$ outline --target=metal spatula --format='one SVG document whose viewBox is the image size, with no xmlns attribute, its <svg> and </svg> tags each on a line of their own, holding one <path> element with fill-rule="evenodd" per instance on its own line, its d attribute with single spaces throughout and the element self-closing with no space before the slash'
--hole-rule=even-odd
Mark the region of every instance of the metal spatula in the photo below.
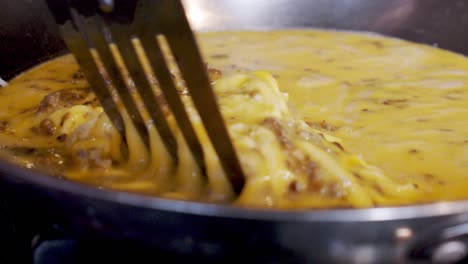
<svg viewBox="0 0 468 264">
<path fill-rule="evenodd" d="M 117 92 L 145 145 L 149 147 L 149 133 L 142 117 L 113 56 L 110 45 L 115 44 L 119 51 L 130 76 L 167 149 L 176 164 L 178 162 L 177 143 L 160 106 L 133 44 L 133 39 L 139 39 L 169 107 L 194 157 L 202 172 L 206 177 L 206 169 L 203 150 L 179 95 L 164 57 L 160 44 L 157 40 L 158 35 L 165 38 L 172 53 L 209 137 L 236 194 L 241 192 L 245 179 L 242 169 L 221 114 L 194 36 L 187 19 L 181 1 L 175 0 L 46 0 L 49 8 L 60 28 L 61 33 L 69 49 L 73 54 L 109 118 L 121 134 L 125 138 L 125 125 L 121 114 L 111 94 L 110 81 Z M 103 76 L 97 63 L 93 57 L 91 49 L 96 51 L 108 78 Z"/>
</svg>

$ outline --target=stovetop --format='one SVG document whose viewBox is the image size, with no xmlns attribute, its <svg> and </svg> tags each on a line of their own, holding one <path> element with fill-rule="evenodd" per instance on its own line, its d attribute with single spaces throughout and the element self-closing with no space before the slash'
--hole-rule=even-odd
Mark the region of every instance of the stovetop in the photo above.
<svg viewBox="0 0 468 264">
<path fill-rule="evenodd" d="M 177 252 L 164 250 L 158 247 L 140 244 L 130 241 L 100 240 L 96 237 L 84 239 L 78 239 L 70 232 L 39 211 L 31 212 L 13 204 L 11 200 L 6 202 L 0 191 L 0 264 L 12 264 L 31 263 L 35 264 L 76 263 L 143 263 L 161 261 L 165 263 L 243 263 L 246 259 L 260 263 L 295 263 L 288 257 L 277 257 L 278 254 L 271 254 L 267 252 L 257 257 L 247 253 L 241 254 L 235 248 L 229 253 L 221 253 L 215 250 L 210 250 L 202 255 L 189 247 Z M 261 244 L 254 251 L 258 251 L 262 249 Z"/>
<path fill-rule="evenodd" d="M 151 261 L 164 260 L 164 263 L 187 263 L 188 261 L 196 263 L 214 263 L 220 261 L 224 263 L 229 262 L 229 259 L 221 259 L 210 256 L 203 256 L 187 254 L 177 254 L 173 252 L 169 252 L 156 248 L 147 248 L 123 241 L 91 241 L 77 240 L 72 237 L 60 232 L 58 226 L 52 226 L 50 230 L 40 234 L 31 235 L 27 236 L 14 229 L 9 231 L 10 235 L 6 236 L 2 236 L 2 246 L 5 250 L 0 251 L 0 263 L 16 263 L 50 264 L 99 263 L 144 263 Z"/>
<path fill-rule="evenodd" d="M 77 240 L 64 229 L 51 221 L 45 221 L 41 216 L 33 215 L 29 215 L 25 212 L 17 213 L 11 205 L 4 200 L 0 198 L 0 263 L 4 264 L 15 263 L 13 264 L 30 263 L 36 264 L 75 263 L 94 263 L 98 262 L 107 263 L 133 263 L 148 262 L 148 260 L 153 260 L 164 259 L 166 263 L 178 263 L 190 261 L 214 262 L 210 256 L 196 256 L 176 254 L 172 252 L 166 252 L 157 248 L 147 248 L 124 241 L 92 241 Z"/>
<path fill-rule="evenodd" d="M 164 260 L 164 263 L 183 263 L 192 262 L 196 263 L 203 262 L 203 263 L 212 262 L 209 257 L 192 256 L 176 254 L 155 249 L 149 250 L 145 250 L 127 245 L 125 243 L 119 244 L 110 242 L 106 243 L 91 241 L 81 242 L 71 239 L 56 239 L 44 241 L 34 248 L 32 258 L 34 264 L 77 263 L 138 263 L 153 262 Z"/>
<path fill-rule="evenodd" d="M 133 244 L 127 241 L 80 240 L 75 239 L 57 225 L 53 225 L 48 229 L 35 233 L 30 229 L 24 229 L 15 223 L 8 223 L 5 225 L 5 216 L 3 213 L 0 218 L 3 220 L 2 231 L 0 241 L 0 246 L 5 250 L 0 250 L 0 263 L 4 264 L 15 263 L 51 264 L 98 263 L 145 263 L 151 261 L 164 260 L 164 263 L 187 263 L 188 261 L 196 263 L 209 263 L 230 262 L 229 259 L 219 259 L 219 257 L 208 256 L 192 255 L 188 252 L 185 254 L 179 254 L 162 250 L 157 248 L 149 248 L 139 245 Z"/>
</svg>

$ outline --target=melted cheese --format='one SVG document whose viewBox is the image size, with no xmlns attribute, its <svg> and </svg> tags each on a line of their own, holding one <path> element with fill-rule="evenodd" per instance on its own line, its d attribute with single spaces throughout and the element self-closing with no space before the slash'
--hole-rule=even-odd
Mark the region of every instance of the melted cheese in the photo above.
<svg viewBox="0 0 468 264">
<path fill-rule="evenodd" d="M 468 124 L 464 119 L 468 113 L 468 61 L 465 57 L 435 48 L 379 36 L 353 33 L 309 30 L 266 32 L 232 32 L 202 33 L 198 37 L 208 64 L 222 70 L 224 77 L 214 83 L 222 111 L 247 176 L 247 183 L 241 195 L 234 202 L 239 205 L 281 208 L 363 207 L 406 204 L 466 198 L 468 156 L 467 147 Z M 203 146 L 208 170 L 208 182 L 204 181 L 171 116 L 167 116 L 179 143 L 180 165 L 174 167 L 150 120 L 147 124 L 150 131 L 151 151 L 146 150 L 126 114 L 128 150 L 124 150 L 121 137 L 112 126 L 93 96 L 83 92 L 89 84 L 75 76 L 78 68 L 71 56 L 64 56 L 41 65 L 19 76 L 0 90 L 0 117 L 1 125 L 0 142 L 8 151 L 8 157 L 30 168 L 46 165 L 67 178 L 103 187 L 173 198 L 221 202 L 232 201 L 233 194 L 188 96 L 183 97 Z M 55 92 L 64 93 L 57 97 L 44 98 Z M 54 105 L 56 98 L 70 103 Z"/>
</svg>

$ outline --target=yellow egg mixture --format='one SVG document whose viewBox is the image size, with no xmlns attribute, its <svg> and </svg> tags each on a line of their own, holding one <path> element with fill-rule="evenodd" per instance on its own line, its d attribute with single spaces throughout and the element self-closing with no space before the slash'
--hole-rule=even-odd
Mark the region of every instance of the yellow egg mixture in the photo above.
<svg viewBox="0 0 468 264">
<path fill-rule="evenodd" d="M 122 139 L 106 117 L 71 56 L 67 55 L 47 62 L 20 75 L 0 90 L 0 143 L 5 150 L 5 157 L 30 168 L 36 168 L 58 176 L 107 188 L 172 198 L 219 202 L 233 202 L 238 205 L 277 208 L 323 208 L 398 205 L 468 198 L 468 61 L 466 57 L 436 48 L 370 34 L 312 30 L 286 30 L 266 32 L 215 32 L 198 34 L 198 39 L 205 59 L 210 67 L 222 71 L 210 70 L 211 76 L 225 120 L 247 176 L 245 188 L 239 197 L 234 196 L 180 79 L 176 81 L 203 145 L 208 172 L 207 179 L 201 175 L 189 152 L 169 111 L 164 110 L 178 141 L 179 165 L 174 167 L 149 119 L 147 123 L 151 141 L 151 151 L 146 151 L 125 113 L 128 147 L 123 147 Z M 156 87 L 154 78 L 149 78 Z"/>
</svg>

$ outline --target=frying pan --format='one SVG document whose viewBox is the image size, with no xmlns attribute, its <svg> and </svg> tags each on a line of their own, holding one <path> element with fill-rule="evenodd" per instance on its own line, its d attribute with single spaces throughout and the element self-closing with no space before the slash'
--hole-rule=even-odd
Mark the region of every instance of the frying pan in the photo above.
<svg viewBox="0 0 468 264">
<path fill-rule="evenodd" d="M 304 211 L 278 211 L 240 208 L 228 205 L 216 205 L 163 199 L 97 188 L 44 175 L 0 161 L 0 193 L 35 213 L 31 222 L 40 221 L 43 216 L 51 217 L 65 227 L 76 237 L 109 240 L 124 240 L 181 253 L 188 252 L 224 256 L 241 256 L 243 261 L 306 262 L 328 263 L 333 262 L 360 263 L 413 263 L 435 261 L 454 263 L 466 256 L 468 241 L 468 201 L 448 202 L 390 208 L 322 210 Z M 211 0 L 188 0 L 184 3 L 193 27 L 198 30 L 265 29 L 296 27 L 313 27 L 371 31 L 437 46 L 468 55 L 468 2 L 464 0 L 441 1 L 437 0 Z M 0 76 L 7 80 L 31 66 L 66 52 L 52 21 L 45 11 L 42 1 L 22 0 L 0 0 Z"/>
</svg>

